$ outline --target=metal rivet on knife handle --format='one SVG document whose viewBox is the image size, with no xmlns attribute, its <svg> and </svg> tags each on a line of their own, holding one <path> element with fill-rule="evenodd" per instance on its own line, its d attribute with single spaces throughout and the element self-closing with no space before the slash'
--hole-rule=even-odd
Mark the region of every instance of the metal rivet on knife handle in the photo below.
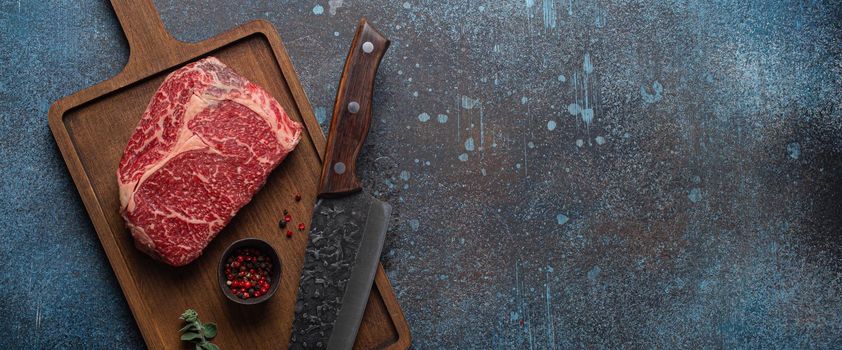
<svg viewBox="0 0 842 350">
<path fill-rule="evenodd" d="M 346 169 L 346 165 L 342 162 L 337 162 L 334 166 L 333 168 L 335 173 L 340 175 L 345 173 Z"/>
<path fill-rule="evenodd" d="M 367 54 L 369 54 L 373 52 L 374 46 L 371 42 L 367 41 L 362 46 L 363 51 Z"/>
<path fill-rule="evenodd" d="M 354 101 L 353 101 L 348 104 L 348 109 L 350 113 L 355 113 L 359 112 L 360 106 L 358 102 Z"/>
</svg>

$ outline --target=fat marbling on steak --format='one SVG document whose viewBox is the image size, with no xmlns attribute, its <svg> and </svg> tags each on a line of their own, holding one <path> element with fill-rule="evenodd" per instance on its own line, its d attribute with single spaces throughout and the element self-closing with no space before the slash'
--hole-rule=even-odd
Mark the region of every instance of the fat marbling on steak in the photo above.
<svg viewBox="0 0 842 350">
<path fill-rule="evenodd" d="M 169 74 L 154 95 L 126 147 L 117 171 L 121 212 L 138 248 L 157 259 L 174 266 L 182 266 L 196 259 L 207 245 L 264 184 L 269 174 L 293 149 L 299 141 L 302 128 L 300 124 L 290 119 L 277 101 L 259 86 L 249 81 L 213 57 L 208 57 L 183 67 Z"/>
</svg>

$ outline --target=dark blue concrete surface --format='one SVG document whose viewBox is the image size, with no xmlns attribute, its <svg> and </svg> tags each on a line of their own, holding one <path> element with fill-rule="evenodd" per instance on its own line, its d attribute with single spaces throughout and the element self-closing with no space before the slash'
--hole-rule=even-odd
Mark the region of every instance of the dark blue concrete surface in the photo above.
<svg viewBox="0 0 842 350">
<path fill-rule="evenodd" d="M 329 115 L 342 63 L 358 17 L 365 16 L 394 41 L 378 76 L 374 124 L 362 164 L 367 187 L 396 208 L 383 260 L 413 331 L 415 348 L 773 348 L 842 348 L 842 24 L 842 4 L 836 1 L 609 1 L 557 0 L 493 1 L 308 1 L 155 1 L 169 30 L 181 40 L 198 41 L 254 18 L 270 19 L 279 29 L 319 119 Z M 0 279 L 0 348 L 143 348 L 143 343 L 47 127 L 46 113 L 52 101 L 116 74 L 127 59 L 127 48 L 109 4 L 96 1 L 0 1 Z"/>
</svg>

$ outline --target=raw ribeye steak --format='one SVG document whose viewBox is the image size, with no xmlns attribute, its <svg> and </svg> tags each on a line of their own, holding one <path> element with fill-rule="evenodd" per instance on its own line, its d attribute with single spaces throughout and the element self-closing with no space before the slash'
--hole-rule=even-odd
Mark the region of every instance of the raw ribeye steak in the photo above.
<svg viewBox="0 0 842 350">
<path fill-rule="evenodd" d="M 122 214 L 138 248 L 157 259 L 174 266 L 185 265 L 200 256 L 203 249 L 264 184 L 269 174 L 293 149 L 299 141 L 302 126 L 290 119 L 277 101 L 264 90 L 246 79 L 213 57 L 208 57 L 171 72 L 155 93 L 125 149 L 117 173 Z"/>
</svg>

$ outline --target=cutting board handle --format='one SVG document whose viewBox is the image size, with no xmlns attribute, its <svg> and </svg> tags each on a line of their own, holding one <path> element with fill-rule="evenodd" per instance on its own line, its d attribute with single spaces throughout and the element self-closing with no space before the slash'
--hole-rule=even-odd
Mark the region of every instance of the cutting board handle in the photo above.
<svg viewBox="0 0 842 350">
<path fill-rule="evenodd" d="M 112 6 L 120 23 L 129 46 L 130 52 L 127 67 L 154 61 L 170 62 L 169 58 L 175 49 L 182 44 L 168 33 L 154 5 L 151 0 L 111 0 Z"/>
</svg>

